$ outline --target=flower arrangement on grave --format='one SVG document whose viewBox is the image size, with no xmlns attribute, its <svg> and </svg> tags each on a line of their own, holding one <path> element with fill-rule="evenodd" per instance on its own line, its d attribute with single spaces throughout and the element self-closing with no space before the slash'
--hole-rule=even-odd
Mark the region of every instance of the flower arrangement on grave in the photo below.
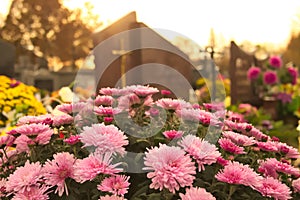
<svg viewBox="0 0 300 200">
<path fill-rule="evenodd" d="M 20 117 L 28 115 L 38 115 L 45 114 L 46 110 L 42 104 L 35 95 L 39 94 L 39 90 L 33 86 L 29 86 L 21 82 L 11 78 L 1 75 L 0 78 L 0 128 L 8 126 L 14 126 L 16 122 Z"/>
<path fill-rule="evenodd" d="M 251 82 L 255 91 L 261 99 L 266 100 L 276 100 L 280 102 L 277 109 L 280 115 L 284 115 L 291 114 L 297 115 L 300 108 L 299 85 L 298 72 L 298 68 L 289 63 L 284 66 L 282 61 L 279 56 L 271 56 L 265 65 L 261 67 L 252 66 L 247 73 L 248 78 Z"/>
<path fill-rule="evenodd" d="M 297 149 L 270 136 L 248 123 L 242 121 L 231 112 L 227 112 L 222 104 L 192 104 L 183 100 L 168 98 L 169 93 L 150 86 L 133 85 L 122 88 L 101 88 L 99 94 L 92 96 L 88 100 L 62 104 L 56 107 L 64 114 L 58 115 L 48 114 L 37 116 L 24 116 L 18 120 L 17 127 L 7 132 L 5 136 L 0 137 L 0 199 L 29 199 L 33 200 L 56 199 L 119 200 L 130 199 L 199 200 L 232 199 L 274 199 L 283 200 L 300 197 L 300 170 L 292 165 L 299 156 Z M 159 92 L 163 93 L 161 98 L 155 100 L 151 97 Z"/>
</svg>

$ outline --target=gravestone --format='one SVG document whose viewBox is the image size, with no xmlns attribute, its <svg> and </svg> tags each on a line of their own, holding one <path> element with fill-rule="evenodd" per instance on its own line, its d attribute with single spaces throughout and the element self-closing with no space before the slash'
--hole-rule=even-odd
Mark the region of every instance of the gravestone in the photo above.
<svg viewBox="0 0 300 200">
<path fill-rule="evenodd" d="M 262 104 L 261 100 L 258 96 L 254 91 L 255 91 L 250 81 L 247 77 L 247 72 L 250 67 L 254 65 L 260 67 L 262 66 L 263 61 L 257 59 L 254 55 L 247 53 L 239 47 L 232 40 L 230 47 L 230 71 L 229 71 L 231 83 L 231 104 L 244 103 L 249 103 L 255 106 L 259 106 Z"/>
<path fill-rule="evenodd" d="M 14 71 L 15 59 L 16 53 L 14 45 L 11 44 L 0 39 L 0 75 L 5 75 L 10 77 L 14 77 Z"/>
<path fill-rule="evenodd" d="M 93 51 L 95 59 L 95 78 L 97 85 L 97 90 L 102 87 L 122 87 L 126 85 L 139 84 L 156 86 L 160 89 L 168 89 L 176 93 L 175 96 L 188 100 L 189 96 L 189 92 L 187 88 L 192 84 L 192 65 L 187 55 L 185 54 L 171 43 L 155 31 L 143 23 L 137 21 L 135 12 L 132 12 L 122 18 L 98 33 L 94 34 L 93 39 L 95 47 Z M 126 76 L 122 77 L 126 72 Z"/>
</svg>

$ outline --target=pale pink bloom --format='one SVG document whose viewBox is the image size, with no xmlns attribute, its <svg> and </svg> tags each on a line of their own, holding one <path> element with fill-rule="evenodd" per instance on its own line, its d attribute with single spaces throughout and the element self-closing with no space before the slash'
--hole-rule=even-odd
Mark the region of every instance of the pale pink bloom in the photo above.
<svg viewBox="0 0 300 200">
<path fill-rule="evenodd" d="M 216 200 L 216 199 L 211 193 L 207 192 L 204 188 L 196 187 L 186 188 L 186 193 L 184 194 L 180 193 L 181 200 Z"/>
<path fill-rule="evenodd" d="M 26 161 L 25 165 L 17 168 L 12 175 L 11 173 L 6 183 L 6 190 L 9 192 L 19 193 L 23 193 L 26 191 L 28 192 L 35 186 L 39 187 L 42 180 L 42 167 L 39 162 L 33 163 L 29 163 L 29 161 Z"/>
<path fill-rule="evenodd" d="M 15 150 L 6 150 L 6 153 L 7 157 L 5 156 L 2 157 L 2 159 L 0 159 L 0 166 L 1 166 L 8 161 L 9 158 L 17 154 L 18 154 L 17 150 L 13 149 Z M 3 149 L 0 149 L 0 154 L 4 155 Z"/>
<path fill-rule="evenodd" d="M 96 147 L 96 151 L 99 153 L 103 153 L 108 152 L 115 154 L 117 153 L 124 156 L 125 150 L 124 146 L 128 145 L 128 143 L 127 136 L 115 126 L 113 125 L 106 125 L 103 123 L 100 124 L 93 124 L 92 127 L 85 127 L 83 128 L 83 132 L 80 134 L 81 140 L 84 144 L 84 147 L 92 146 Z"/>
<path fill-rule="evenodd" d="M 0 136 L 0 148 L 5 146 L 9 146 L 13 145 L 14 141 L 15 141 L 15 137 L 10 135 L 3 135 L 5 136 Z"/>
<path fill-rule="evenodd" d="M 132 93 L 133 94 L 127 94 L 129 95 L 122 96 L 118 98 L 118 108 L 123 109 L 121 110 L 126 110 L 130 109 L 132 105 L 137 104 L 141 104 L 141 100 L 137 95 Z"/>
<path fill-rule="evenodd" d="M 156 88 L 148 86 L 138 85 L 131 85 L 133 86 L 128 86 L 127 89 L 128 89 L 132 92 L 133 92 L 137 95 L 141 97 L 145 97 L 151 95 L 152 95 L 159 92 L 160 91 Z"/>
<path fill-rule="evenodd" d="M 144 98 L 143 101 L 143 105 L 145 106 L 149 106 L 149 107 L 153 106 L 154 102 L 153 104 L 153 100 L 152 96 L 148 96 Z"/>
<path fill-rule="evenodd" d="M 214 163 L 216 163 L 217 159 L 221 156 L 221 153 L 219 152 L 214 144 L 210 144 L 209 142 L 192 135 L 188 134 L 190 135 L 185 136 L 179 143 L 180 146 L 191 156 L 195 159 L 198 164 L 198 171 L 205 170 L 204 164 L 205 165 L 210 165 Z"/>
<path fill-rule="evenodd" d="M 113 104 L 114 100 L 114 98 L 110 96 L 104 95 L 98 95 L 94 101 L 95 106 L 101 106 L 99 105 L 107 106 L 111 106 Z"/>
<path fill-rule="evenodd" d="M 114 196 L 105 195 L 107 196 L 103 196 L 98 199 L 101 200 L 127 200 L 122 197 L 112 195 Z"/>
<path fill-rule="evenodd" d="M 112 154 L 110 153 L 106 153 L 104 154 L 90 154 L 89 157 L 82 159 L 77 159 L 75 163 L 74 170 L 74 179 L 78 182 L 82 183 L 89 180 L 90 181 L 94 179 L 99 174 L 104 174 L 113 175 L 122 171 L 122 169 L 120 168 L 115 168 L 121 163 L 111 164 L 112 160 Z"/>
<path fill-rule="evenodd" d="M 246 134 L 254 128 L 251 124 L 244 122 L 234 122 L 230 120 L 226 119 L 225 121 L 224 119 L 224 124 L 226 127 L 225 131 L 226 130 L 229 130 L 241 133 Z"/>
<path fill-rule="evenodd" d="M 115 88 L 105 87 L 107 88 L 101 88 L 99 91 L 99 93 L 104 95 L 111 96 L 119 96 L 123 95 L 124 91 L 121 90 L 123 89 Z"/>
<path fill-rule="evenodd" d="M 215 176 L 217 180 L 231 184 L 241 184 L 247 186 L 253 187 L 258 185 L 262 177 L 257 174 L 254 170 L 247 165 L 244 165 L 240 163 L 233 161 L 234 162 L 230 162 L 226 165 L 225 165 L 224 169 L 220 170 Z"/>
<path fill-rule="evenodd" d="M 226 111 L 226 116 L 228 116 L 228 120 L 235 122 L 246 122 L 246 121 L 243 114 L 237 113 L 230 111 Z"/>
<path fill-rule="evenodd" d="M 297 179 L 292 181 L 292 186 L 295 192 L 296 192 L 300 193 L 300 178 Z"/>
<path fill-rule="evenodd" d="M 55 158 L 51 161 L 49 160 L 48 159 L 43 168 L 43 174 L 45 181 L 46 184 L 52 187 L 57 186 L 55 193 L 59 192 L 58 193 L 59 197 L 60 195 L 61 197 L 65 190 L 66 191 L 66 195 L 68 195 L 68 190 L 65 181 L 68 178 L 74 178 L 74 170 L 73 166 L 75 162 L 75 160 L 74 155 L 71 154 L 67 152 L 61 152 L 63 153 L 58 153 L 53 156 Z"/>
<path fill-rule="evenodd" d="M 272 141 L 268 140 L 270 141 L 262 142 L 258 142 L 256 143 L 258 148 L 263 151 L 272 152 L 278 152 L 277 142 Z"/>
<path fill-rule="evenodd" d="M 95 113 L 100 116 L 109 116 L 117 114 L 120 112 L 121 112 L 121 110 L 117 108 L 108 107 L 98 106 L 100 107 L 95 107 L 94 110 Z"/>
<path fill-rule="evenodd" d="M 101 191 L 113 193 L 111 194 L 116 195 L 124 196 L 128 191 L 130 183 L 128 182 L 129 178 L 129 177 L 122 175 L 115 175 L 117 176 L 113 176 L 105 178 L 97 188 Z"/>
<path fill-rule="evenodd" d="M 180 109 L 176 110 L 176 115 L 184 120 L 192 121 L 197 122 L 199 122 L 199 118 L 202 112 L 204 112 L 206 115 L 206 111 L 205 111 L 198 109 Z M 209 116 L 211 115 L 209 114 L 208 114 Z"/>
<path fill-rule="evenodd" d="M 16 144 L 16 149 L 18 153 L 25 152 L 29 152 L 29 150 L 30 150 L 28 145 L 32 145 L 34 144 L 33 140 L 28 137 L 29 136 L 23 135 L 21 135 L 15 139 L 14 144 Z"/>
<path fill-rule="evenodd" d="M 22 125 L 27 124 L 31 124 L 33 123 L 38 124 L 38 123 L 51 125 L 52 123 L 52 115 L 50 114 L 44 114 L 46 115 L 32 116 L 24 116 L 18 119 L 17 125 L 19 126 Z"/>
<path fill-rule="evenodd" d="M 214 111 L 225 110 L 225 106 L 223 102 L 218 102 L 220 103 L 205 103 L 203 104 L 205 109 L 209 111 Z"/>
<path fill-rule="evenodd" d="M 178 99 L 179 105 L 180 106 L 176 109 L 193 109 L 193 105 L 189 102 L 186 101 L 182 99 Z"/>
<path fill-rule="evenodd" d="M 67 114 L 62 114 L 64 115 L 59 115 L 53 116 L 53 126 L 59 127 L 59 126 L 71 124 L 74 122 L 74 118 L 71 116 Z"/>
<path fill-rule="evenodd" d="M 224 137 L 229 139 L 237 145 L 244 146 L 250 146 L 256 143 L 256 141 L 254 137 L 249 137 L 245 135 L 242 135 L 238 133 L 231 131 L 223 131 L 222 134 Z"/>
<path fill-rule="evenodd" d="M 149 150 L 145 154 L 145 161 L 144 163 L 146 167 L 142 168 L 145 170 L 151 170 L 147 174 L 148 178 L 152 179 L 152 184 L 151 182 L 150 188 L 162 190 L 164 188 L 168 189 L 170 192 L 175 193 L 175 190 L 179 190 L 180 187 L 191 186 L 195 177 L 192 175 L 196 174 L 195 170 L 195 166 L 190 157 L 187 154 L 186 156 L 184 151 L 178 147 L 172 146 L 168 146 L 164 144 L 160 144 L 159 147 L 155 147 Z"/>
<path fill-rule="evenodd" d="M 289 187 L 278 180 L 273 178 L 274 177 L 267 177 L 260 180 L 260 184 L 258 184 L 255 188 L 256 190 L 262 194 L 262 196 L 273 198 L 276 200 L 285 200 L 293 198 L 290 196 L 291 192 Z"/>
<path fill-rule="evenodd" d="M 286 144 L 286 143 L 285 143 L 280 142 L 276 143 L 276 145 L 279 151 L 280 152 L 285 154 L 284 156 L 287 158 L 292 158 L 296 159 L 300 158 L 300 154 L 297 148 L 295 148 Z"/>
<path fill-rule="evenodd" d="M 32 140 L 35 142 L 43 145 L 49 143 L 50 140 L 52 135 L 53 135 L 53 131 L 48 125 L 42 124 L 25 124 L 14 129 L 15 132 L 20 134 L 22 135 L 33 136 L 37 136 Z"/>
<path fill-rule="evenodd" d="M 77 113 L 79 112 L 87 106 L 87 103 L 83 102 L 74 102 L 76 103 L 71 103 L 63 104 L 56 106 L 56 109 L 67 114 Z"/>
<path fill-rule="evenodd" d="M 165 109 L 170 110 L 175 110 L 179 108 L 180 107 L 180 103 L 178 99 L 165 98 L 161 98 L 163 99 L 160 99 L 156 101 L 156 105 Z"/>
<path fill-rule="evenodd" d="M 50 192 L 46 190 L 50 189 L 49 188 L 44 186 L 40 187 L 34 186 L 35 187 L 31 187 L 29 191 L 25 190 L 24 192 L 17 192 L 13 198 L 11 199 L 14 200 L 48 200 L 49 198 L 48 193 Z"/>
<path fill-rule="evenodd" d="M 70 145 L 73 145 L 79 142 L 80 142 L 80 136 L 78 135 L 72 135 L 68 138 L 63 140 L 65 141 L 64 142 Z"/>
<path fill-rule="evenodd" d="M 299 169 L 294 167 L 287 163 L 281 162 L 274 158 L 269 158 L 264 161 L 261 162 L 259 167 L 258 170 L 260 172 L 264 174 L 264 176 L 271 176 L 274 178 L 278 178 L 278 172 L 295 176 L 296 177 L 300 177 L 300 173 Z"/>
<path fill-rule="evenodd" d="M 165 130 L 162 134 L 167 138 L 170 139 L 177 139 L 182 137 L 183 133 L 182 131 L 170 130 L 166 131 Z"/>
<path fill-rule="evenodd" d="M 218 142 L 219 143 L 221 148 L 228 152 L 235 154 L 244 154 L 247 152 L 245 152 L 243 147 L 238 146 L 229 139 L 227 138 L 220 138 Z"/>
</svg>

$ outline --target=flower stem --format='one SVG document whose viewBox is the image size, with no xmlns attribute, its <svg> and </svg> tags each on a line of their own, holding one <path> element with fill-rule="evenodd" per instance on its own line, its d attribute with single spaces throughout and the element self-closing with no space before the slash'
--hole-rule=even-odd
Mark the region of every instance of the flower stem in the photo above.
<svg viewBox="0 0 300 200">
<path fill-rule="evenodd" d="M 234 185 L 230 185 L 229 188 L 229 194 L 227 198 L 227 200 L 230 200 L 231 198 L 231 197 L 235 191 L 236 190 L 236 186 Z"/>
</svg>

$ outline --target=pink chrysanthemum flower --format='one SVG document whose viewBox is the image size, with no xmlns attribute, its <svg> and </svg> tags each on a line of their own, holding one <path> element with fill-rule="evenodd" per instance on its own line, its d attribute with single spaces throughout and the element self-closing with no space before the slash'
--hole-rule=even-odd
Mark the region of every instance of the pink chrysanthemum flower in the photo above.
<svg viewBox="0 0 300 200">
<path fill-rule="evenodd" d="M 295 68 L 291 66 L 289 67 L 288 68 L 288 72 L 290 75 L 292 80 L 291 81 L 291 82 L 294 86 L 297 82 L 298 76 L 298 72 L 297 68 Z"/>
<path fill-rule="evenodd" d="M 300 173 L 299 169 L 294 167 L 287 163 L 281 162 L 274 158 L 270 158 L 263 161 L 261 162 L 259 168 L 258 167 L 258 172 L 260 172 L 264 174 L 264 176 L 270 176 L 274 178 L 278 178 L 278 172 L 280 172 L 286 174 L 292 175 L 296 177 L 300 177 Z"/>
<path fill-rule="evenodd" d="M 274 177 L 267 177 L 265 178 L 260 180 L 260 184 L 258 184 L 255 188 L 256 190 L 262 194 L 262 196 L 273 198 L 276 200 L 287 200 L 293 198 L 290 196 L 291 192 L 288 186 L 282 183 L 278 180 L 273 178 Z"/>
<path fill-rule="evenodd" d="M 42 180 L 42 167 L 39 162 L 33 163 L 29 163 L 29 161 L 27 161 L 24 166 L 20 167 L 18 167 L 14 173 L 9 176 L 7 181 L 6 184 L 6 189 L 8 192 L 19 193 L 24 193 L 25 191 L 30 192 L 31 188 L 35 186 L 39 187 Z"/>
<path fill-rule="evenodd" d="M 88 158 L 80 159 L 76 160 L 74 168 L 74 179 L 78 182 L 82 183 L 89 180 L 93 180 L 98 174 L 104 174 L 113 175 L 122 171 L 122 169 L 120 168 L 115 168 L 121 163 L 111 164 L 112 160 L 112 154 L 110 153 L 106 153 L 104 154 L 90 154 Z"/>
<path fill-rule="evenodd" d="M 78 135 L 72 135 L 68 138 L 63 140 L 65 141 L 64 142 L 70 145 L 73 145 L 79 142 L 80 142 L 80 136 Z"/>
<path fill-rule="evenodd" d="M 54 126 L 58 127 L 63 125 L 72 124 L 74 121 L 73 117 L 67 114 L 62 114 L 64 115 L 59 115 L 53 116 L 53 126 Z"/>
<path fill-rule="evenodd" d="M 107 196 L 103 196 L 98 199 L 101 200 L 127 200 L 122 197 L 117 196 L 113 196 L 105 195 Z"/>
<path fill-rule="evenodd" d="M 118 88 L 113 88 L 107 87 L 105 88 L 101 88 L 99 91 L 100 94 L 110 96 L 120 96 L 124 94 L 124 91 L 123 90 Z"/>
<path fill-rule="evenodd" d="M 278 56 L 271 56 L 269 59 L 269 65 L 270 63 L 271 67 L 276 68 L 280 68 L 282 65 L 282 59 Z"/>
<path fill-rule="evenodd" d="M 61 152 L 63 153 L 58 153 L 53 156 L 55 158 L 51 161 L 49 160 L 48 159 L 43 168 L 43 174 L 45 181 L 46 184 L 52 187 L 57 186 L 55 193 L 59 192 L 58 193 L 59 197 L 60 195 L 61 197 L 65 190 L 66 191 L 66 195 L 68 195 L 68 190 L 65 181 L 68 178 L 73 178 L 74 176 L 74 171 L 73 166 L 75 162 L 75 159 L 73 155 L 67 152 Z"/>
<path fill-rule="evenodd" d="M 133 86 L 128 86 L 127 89 L 139 96 L 141 97 L 145 97 L 151 95 L 152 95 L 159 92 L 160 91 L 156 88 L 148 86 L 138 85 L 131 85 Z"/>
<path fill-rule="evenodd" d="M 298 150 L 298 149 L 295 148 L 286 144 L 286 143 L 279 142 L 277 143 L 276 144 L 277 148 L 280 153 L 284 153 L 286 158 L 292 158 L 296 159 L 300 158 L 300 154 Z"/>
<path fill-rule="evenodd" d="M 13 145 L 14 141 L 15 141 L 15 137 L 10 135 L 3 135 L 5 136 L 0 136 L 0 148 L 4 147 L 5 146 L 9 146 Z"/>
<path fill-rule="evenodd" d="M 32 123 L 38 124 L 38 123 L 51 125 L 52 123 L 52 115 L 50 114 L 44 114 L 46 115 L 34 116 L 24 116 L 18 119 L 17 125 L 19 126 L 21 125 L 30 124 L 34 124 Z"/>
<path fill-rule="evenodd" d="M 256 143 L 256 141 L 254 137 L 250 137 L 236 133 L 232 131 L 223 131 L 222 135 L 226 138 L 230 139 L 233 142 L 237 145 L 244 146 L 250 146 Z"/>
<path fill-rule="evenodd" d="M 179 108 L 180 107 L 180 103 L 179 100 L 175 99 L 167 98 L 161 98 L 163 99 L 158 99 L 160 100 L 156 101 L 156 105 L 165 109 L 170 110 L 175 110 Z"/>
<path fill-rule="evenodd" d="M 101 106 L 99 105 L 106 106 L 111 106 L 113 104 L 114 100 L 114 98 L 110 96 L 104 95 L 98 95 L 94 101 L 95 106 Z"/>
<path fill-rule="evenodd" d="M 148 178 L 152 179 L 152 184 L 151 182 L 150 188 L 162 190 L 164 188 L 168 189 L 170 192 L 175 193 L 175 190 L 179 190 L 180 187 L 191 186 L 195 177 L 192 175 L 196 174 L 195 170 L 195 166 L 190 157 L 187 154 L 186 156 L 184 151 L 178 147 L 172 146 L 168 146 L 164 144 L 160 144 L 160 146 L 149 149 L 146 153 L 144 165 L 147 166 L 142 169 L 147 170 L 151 170 L 147 174 Z"/>
<path fill-rule="evenodd" d="M 266 71 L 263 75 L 263 79 L 265 84 L 272 85 L 276 83 L 277 83 L 278 79 L 276 72 L 272 71 Z"/>
<path fill-rule="evenodd" d="M 128 182 L 129 178 L 129 177 L 122 175 L 115 175 L 117 176 L 113 176 L 105 178 L 97 188 L 101 191 L 113 193 L 111 194 L 116 195 L 124 196 L 128 191 L 130 183 Z"/>
<path fill-rule="evenodd" d="M 6 179 L 2 178 L 1 180 L 0 178 L 0 197 L 5 197 L 6 195 Z"/>
<path fill-rule="evenodd" d="M 169 90 L 161 90 L 160 94 L 161 93 L 163 95 L 168 96 L 166 95 L 171 95 L 173 93 Z"/>
<path fill-rule="evenodd" d="M 292 186 L 295 192 L 300 193 L 300 178 L 297 179 L 292 181 Z"/>
<path fill-rule="evenodd" d="M 272 141 L 268 140 L 270 141 L 262 142 L 258 142 L 256 143 L 258 148 L 263 151 L 272 152 L 278 152 L 277 142 Z"/>
<path fill-rule="evenodd" d="M 49 198 L 48 193 L 50 193 L 46 191 L 50 188 L 44 186 L 42 187 L 37 187 L 35 186 L 30 188 L 30 191 L 25 190 L 24 192 L 20 192 L 16 193 L 12 200 L 48 200 Z"/>
<path fill-rule="evenodd" d="M 53 130 L 47 125 L 43 124 L 25 124 L 14 129 L 15 132 L 20 134 L 23 135 L 30 136 L 34 136 L 36 137 L 32 140 L 35 142 L 42 145 L 47 144 L 48 144 L 53 134 Z"/>
<path fill-rule="evenodd" d="M 95 114 L 96 114 L 100 116 L 110 116 L 114 114 L 115 114 L 114 111 L 115 110 L 111 107 L 110 106 L 108 107 L 98 106 L 100 107 L 94 107 L 94 110 Z"/>
<path fill-rule="evenodd" d="M 259 67 L 252 66 L 248 71 L 247 74 L 248 79 L 252 81 L 253 80 L 257 79 L 259 77 L 261 70 Z"/>
<path fill-rule="evenodd" d="M 215 145 L 209 143 L 209 142 L 199 138 L 193 135 L 186 135 L 179 143 L 179 145 L 191 156 L 195 159 L 198 164 L 198 171 L 205 170 L 204 164 L 205 165 L 210 165 L 214 163 L 216 163 L 217 159 L 221 156 L 220 152 L 217 149 Z"/>
<path fill-rule="evenodd" d="M 233 161 L 234 162 L 229 162 L 224 168 L 224 169 L 218 172 L 215 176 L 217 180 L 231 184 L 241 184 L 247 186 L 253 187 L 257 185 L 260 181 L 263 178 L 257 174 L 254 170 L 247 165 L 244 165 L 240 163 Z"/>
<path fill-rule="evenodd" d="M 229 139 L 227 138 L 223 138 L 219 139 L 218 143 L 219 143 L 221 148 L 228 152 L 235 154 L 243 154 L 247 153 L 245 152 L 243 147 L 238 146 Z"/>
<path fill-rule="evenodd" d="M 258 129 L 254 127 L 253 126 L 249 132 L 250 136 L 252 136 L 256 138 L 258 140 L 266 140 L 270 137 L 268 136 L 262 132 Z"/>
<path fill-rule="evenodd" d="M 176 110 L 176 115 L 184 120 L 196 122 L 199 122 L 199 117 L 201 113 L 202 112 L 206 112 L 206 111 L 198 109 L 180 109 Z M 209 116 L 210 118 L 210 115 Z"/>
<path fill-rule="evenodd" d="M 177 139 L 182 137 L 183 133 L 182 131 L 170 130 L 166 131 L 165 130 L 162 134 L 167 138 L 170 139 Z"/>
<path fill-rule="evenodd" d="M 81 140 L 84 144 L 84 147 L 92 146 L 96 147 L 96 151 L 99 153 L 103 153 L 108 152 L 115 154 L 117 153 L 124 156 L 125 150 L 124 146 L 128 145 L 128 143 L 127 136 L 115 126 L 113 125 L 107 125 L 107 126 L 103 123 L 100 124 L 93 124 L 92 127 L 85 127 L 83 128 L 83 132 L 80 134 Z"/>
<path fill-rule="evenodd" d="M 83 102 L 75 102 L 77 103 L 63 104 L 56 106 L 56 109 L 67 114 L 77 113 L 79 112 L 87 106 L 87 103 Z"/>
<path fill-rule="evenodd" d="M 18 153 L 25 152 L 29 152 L 29 150 L 30 150 L 28 145 L 33 145 L 34 143 L 28 136 L 24 135 L 21 135 L 15 139 L 14 144 L 16 145 L 16 149 Z"/>
<path fill-rule="evenodd" d="M 204 188 L 196 187 L 197 188 L 191 187 L 186 189 L 186 193 L 184 194 L 180 193 L 181 200 L 216 200 L 216 199 L 211 193 L 207 192 Z"/>
</svg>

